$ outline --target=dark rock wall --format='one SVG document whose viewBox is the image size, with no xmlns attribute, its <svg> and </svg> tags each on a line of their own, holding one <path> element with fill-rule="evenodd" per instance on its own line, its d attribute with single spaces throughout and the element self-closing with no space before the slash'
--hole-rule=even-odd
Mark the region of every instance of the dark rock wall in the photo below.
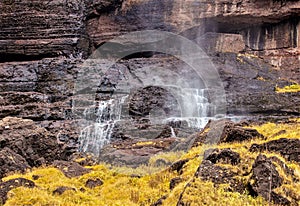
<svg viewBox="0 0 300 206">
<path fill-rule="evenodd" d="M 0 19 L 0 23 L 1 27 L 0 32 L 0 50 L 1 62 L 29 60 L 41 59 L 46 57 L 50 57 L 78 55 L 89 47 L 86 43 L 87 36 L 86 36 L 84 20 L 85 18 L 85 5 L 80 1 L 73 0 L 63 1 L 24 1 L 8 0 L 6 1 L 1 1 L 0 6 L 2 13 Z"/>
<path fill-rule="evenodd" d="M 288 78 L 299 82 L 299 28 L 300 1 L 253 0 L 245 1 L 236 0 L 230 1 L 216 0 L 212 1 L 198 0 L 193 1 L 177 0 L 151 0 L 147 1 L 135 0 L 100 0 L 90 1 L 68 0 L 47 1 L 33 0 L 5 0 L 0 2 L 0 117 L 15 116 L 32 119 L 57 134 L 62 135 L 62 139 L 72 138 L 67 135 L 76 137 L 76 132 L 71 132 L 72 118 L 71 110 L 74 85 L 74 80 L 81 62 L 94 50 L 100 45 L 116 36 L 132 31 L 147 29 L 156 29 L 179 33 L 199 43 L 196 38 L 210 31 L 219 44 L 208 45 L 210 55 L 219 70 L 228 94 L 228 112 L 235 114 L 245 113 L 272 114 L 299 114 L 299 99 L 296 94 L 279 95 L 274 92 L 274 88 L 277 84 L 283 86 L 289 84 Z M 221 52 L 239 52 L 246 49 L 250 53 L 259 55 L 274 66 L 267 65 L 265 61 L 261 59 L 247 60 L 246 56 L 241 62 L 236 54 L 217 54 Z M 152 59 L 141 58 L 136 62 L 140 65 L 152 64 Z M 217 33 L 228 33 L 229 37 L 218 34 L 213 35 Z M 228 50 L 232 42 L 238 44 Z M 164 69 L 164 64 L 158 64 L 159 68 Z M 169 59 L 175 66 L 176 60 Z M 288 80 L 281 81 L 282 77 Z"/>
<path fill-rule="evenodd" d="M 267 0 L 259 1 L 255 0 L 245 1 L 236 0 L 230 1 L 217 0 L 211 1 L 198 0 L 190 1 L 181 0 L 171 1 L 167 0 L 161 1 L 152 0 L 150 1 L 128 0 L 123 2 L 115 1 L 114 7 L 110 6 L 111 10 L 103 12 L 94 12 L 87 22 L 87 30 L 91 38 L 92 45 L 96 48 L 100 45 L 118 35 L 133 31 L 148 29 L 156 29 L 178 33 L 190 39 L 194 40 L 204 35 L 208 32 L 226 33 L 233 34 L 241 34 L 244 40 L 244 44 L 248 52 L 264 58 L 267 62 L 275 67 L 282 68 L 286 71 L 281 74 L 284 78 L 295 80 L 299 82 L 299 72 L 300 68 L 299 57 L 299 35 L 300 31 L 299 22 L 300 1 L 281 1 Z"/>
</svg>

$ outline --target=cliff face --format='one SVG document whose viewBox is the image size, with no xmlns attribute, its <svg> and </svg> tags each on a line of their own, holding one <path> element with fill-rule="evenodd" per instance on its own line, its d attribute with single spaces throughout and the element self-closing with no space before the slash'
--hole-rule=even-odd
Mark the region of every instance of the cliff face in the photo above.
<svg viewBox="0 0 300 206">
<path fill-rule="evenodd" d="M 283 86 L 291 84 L 290 79 L 299 83 L 300 33 L 300 2 L 296 0 L 250 0 L 246 1 L 236 0 L 231 1 L 217 0 L 196 0 L 192 1 L 180 0 L 142 0 L 97 0 L 93 1 L 61 0 L 48 2 L 37 0 L 5 0 L 0 3 L 1 12 L 0 17 L 0 117 L 14 116 L 32 119 L 56 135 L 61 140 L 74 143 L 78 135 L 72 129 L 74 122 L 71 110 L 74 87 L 74 80 L 83 60 L 99 46 L 113 38 L 132 31 L 147 30 L 155 29 L 169 31 L 183 35 L 201 46 L 210 55 L 218 70 L 224 83 L 228 98 L 228 112 L 234 114 L 255 114 L 284 115 L 299 114 L 299 98 L 297 94 L 278 94 L 273 91 L 276 86 Z M 163 70 L 165 66 L 159 63 L 160 56 L 153 58 L 139 58 L 135 61 L 120 62 L 122 68 L 130 64 L 133 69 L 138 65 L 154 65 Z M 175 66 L 181 64 L 172 58 L 168 59 Z"/>
<path fill-rule="evenodd" d="M 0 37 L 1 41 L 0 46 L 1 62 L 29 60 L 35 60 L 50 57 L 77 55 L 85 50 L 83 43 L 84 44 L 86 36 L 84 20 L 85 18 L 85 7 L 80 1 L 53 1 L 49 2 L 39 1 L 1 1 L 0 8 L 2 12 L 0 20 L 1 24 L 1 28 Z"/>
<path fill-rule="evenodd" d="M 81 55 L 85 56 L 89 47 L 88 39 L 94 47 L 123 33 L 147 29 L 154 29 L 170 31 L 183 34 L 192 39 L 197 38 L 207 32 L 212 32 L 240 34 L 244 37 L 245 44 L 250 50 L 261 51 L 265 54 L 270 54 L 269 50 L 291 49 L 294 55 L 299 51 L 299 18 L 300 2 L 293 0 L 270 0 L 258 1 L 254 0 L 244 1 L 237 0 L 229 1 L 220 0 L 210 1 L 199 0 L 189 1 L 128 0 L 108 1 L 89 1 L 83 2 L 74 0 L 49 2 L 33 1 L 12 1 L 7 0 L 0 3 L 1 12 L 0 51 L 2 62 L 24 60 L 32 60 L 50 57 L 64 56 L 68 57 Z"/>
<path fill-rule="evenodd" d="M 78 122 L 82 123 L 82 112 L 85 120 L 93 120 L 99 117 L 99 110 L 105 121 L 116 115 L 120 108 L 106 107 L 97 100 L 111 97 L 116 88 L 124 88 L 133 91 L 124 106 L 129 112 L 109 130 L 114 141 L 102 148 L 96 143 L 97 139 L 87 132 L 87 136 L 94 138 L 87 146 L 101 150 L 99 157 L 110 163 L 123 164 L 134 167 L 147 162 L 151 156 L 160 152 L 190 149 L 192 141 L 202 144 L 211 134 L 216 135 L 209 142 L 219 138 L 219 129 L 224 129 L 221 136 L 228 138 L 227 132 L 237 138 L 251 137 L 249 142 L 241 142 L 241 157 L 245 159 L 234 170 L 239 171 L 248 184 L 241 187 L 242 194 L 247 189 L 252 196 L 261 195 L 269 200 L 284 204 L 289 201 L 275 193 L 269 194 L 269 174 L 278 179 L 274 188 L 281 186 L 281 178 L 271 160 L 290 174 L 287 187 L 283 187 L 284 194 L 294 201 L 299 201 L 297 186 L 290 190 L 290 185 L 299 182 L 280 159 L 268 158 L 251 152 L 261 152 L 266 148 L 272 148 L 289 161 L 293 160 L 299 162 L 299 141 L 288 138 L 297 138 L 298 133 L 299 120 L 287 121 L 285 117 L 300 116 L 300 99 L 299 92 L 278 93 L 275 89 L 294 84 L 300 85 L 300 0 L 83 0 L 57 0 L 53 1 L 31 0 L 1 0 L 0 6 L 0 178 L 12 171 L 21 171 L 46 164 L 51 164 L 56 160 L 70 160 L 78 149 L 79 135 Z M 92 59 L 87 65 L 85 59 L 104 43 L 123 34 L 142 30 L 159 30 L 172 32 L 187 38 L 203 49 L 218 72 L 226 93 L 226 114 L 242 116 L 250 116 L 256 119 L 284 119 L 289 125 L 266 124 L 262 130 L 274 141 L 268 142 L 259 139 L 258 144 L 253 144 L 253 138 L 260 135 L 252 129 L 245 129 L 236 124 L 233 129 L 218 122 L 209 129 L 197 134 L 182 120 L 161 124 L 151 122 L 149 111 L 156 109 L 151 115 L 158 118 L 180 114 L 180 103 L 172 91 L 199 80 L 197 75 L 188 64 L 175 57 L 151 51 L 136 53 L 118 61 L 104 73 L 107 66 L 112 64 L 110 59 L 99 61 Z M 196 167 L 195 173 L 186 176 L 185 172 L 191 173 L 191 169 L 182 169 L 185 163 L 193 160 L 188 156 L 171 167 L 179 173 L 177 177 L 171 180 L 174 184 L 183 177 L 196 177 L 205 180 L 214 180 L 220 183 L 235 183 L 235 173 L 226 173 L 222 168 L 206 161 Z M 168 204 L 168 196 L 159 197 L 169 188 L 164 188 L 168 183 L 163 183 L 164 191 L 151 198 L 159 205 L 166 198 L 166 205 L 184 204 L 189 202 L 190 194 L 184 192 L 192 191 L 191 198 L 199 202 L 192 194 L 198 194 L 198 188 L 192 185 L 197 182 L 187 182 L 180 199 Z M 85 82 L 81 83 L 83 93 L 92 93 L 92 100 L 74 92 L 84 69 L 88 72 L 83 74 Z M 12 188 L 0 179 L 0 204 L 7 199 L 6 194 Z M 239 154 L 228 150 L 214 150 L 211 161 L 223 153 L 225 160 Z M 121 53 L 124 48 L 130 47 L 132 42 L 119 42 L 114 44 L 116 53 Z M 160 81 L 171 86 L 169 91 L 159 85 L 148 86 L 149 81 L 156 78 Z M 110 197 L 115 205 L 115 195 L 101 195 L 105 204 Z M 207 89 L 200 98 L 207 97 L 207 104 L 213 105 Z M 34 180 L 41 178 L 52 179 L 62 177 L 31 175 Z M 83 104 L 76 113 L 73 103 L 79 99 Z M 200 80 L 192 89 L 203 89 L 204 83 Z M 231 200 L 228 196 L 221 195 L 216 201 Z M 170 164 L 163 159 L 157 159 L 157 164 Z M 212 194 L 214 201 L 216 188 L 208 187 Z M 92 164 L 93 160 L 85 159 L 82 164 Z M 95 190 L 97 194 L 93 204 L 99 200 L 99 191 Z M 67 163 L 63 162 L 60 166 L 65 171 Z M 153 188 L 155 181 L 145 186 Z M 68 166 L 67 172 L 77 171 Z M 177 77 L 181 80 L 180 84 L 174 81 Z M 75 203 L 84 201 L 81 196 Z M 195 107 L 188 99 L 189 107 Z M 89 86 L 91 82 L 95 83 L 91 89 Z M 121 184 L 128 187 L 128 181 Z M 84 186 L 77 190 L 83 192 Z M 202 68 L 210 64 L 201 64 Z M 88 127 L 96 130 L 99 134 L 98 128 Z M 195 160 L 202 154 L 196 154 Z M 16 188 L 19 182 L 14 180 Z M 116 178 L 114 171 L 111 178 Z M 136 186 L 136 181 L 130 181 Z"/>
<path fill-rule="evenodd" d="M 181 34 L 191 39 L 196 39 L 208 32 L 236 34 L 242 35 L 246 49 L 257 55 L 262 57 L 275 67 L 282 67 L 286 70 L 281 74 L 287 78 L 292 78 L 299 82 L 299 76 L 292 73 L 299 74 L 299 35 L 300 31 L 299 16 L 300 2 L 296 1 L 283 1 L 270 0 L 258 1 L 254 0 L 244 1 L 225 1 L 221 0 L 209 1 L 200 0 L 194 1 L 161 1 L 155 0 L 149 1 L 135 0 L 120 2 L 114 7 L 110 12 L 106 10 L 107 13 L 93 12 L 87 22 L 87 30 L 91 38 L 93 45 L 97 46 L 110 39 L 116 36 L 130 31 L 134 31 L 146 29 L 154 29 L 170 31 Z"/>
</svg>

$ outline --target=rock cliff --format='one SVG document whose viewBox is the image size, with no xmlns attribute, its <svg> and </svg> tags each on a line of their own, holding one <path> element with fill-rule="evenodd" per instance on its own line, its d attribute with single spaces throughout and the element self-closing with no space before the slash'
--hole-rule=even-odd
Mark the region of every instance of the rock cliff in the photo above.
<svg viewBox="0 0 300 206">
<path fill-rule="evenodd" d="M 98 62 L 89 57 L 101 46 L 115 37 L 135 31 L 148 30 L 168 31 L 186 38 L 201 47 L 220 76 L 226 95 L 226 111 L 227 115 L 250 116 L 255 119 L 282 119 L 300 115 L 300 101 L 299 92 L 277 93 L 278 88 L 300 84 L 300 0 L 92 0 L 59 0 L 53 1 L 31 0 L 2 0 L 0 4 L 0 178 L 12 171 L 23 172 L 27 169 L 56 162 L 56 167 L 72 172 L 79 168 L 78 164 L 60 161 L 70 159 L 78 149 L 79 135 L 78 122 L 82 121 L 82 113 L 90 120 L 95 120 L 97 114 L 106 120 L 111 120 L 112 116 L 118 116 L 108 107 L 108 111 L 100 110 L 99 100 L 111 97 L 116 89 L 129 88 L 134 91 L 124 107 L 129 110 L 124 120 L 117 123 L 114 131 L 110 131 L 115 141 L 103 148 L 102 156 L 105 160 L 135 167 L 148 161 L 150 156 L 162 151 L 176 151 L 182 147 L 192 146 L 193 140 L 203 143 L 209 132 L 205 130 L 195 135 L 193 129 L 185 130 L 187 122 L 181 121 L 173 121 L 166 125 L 150 125 L 151 119 L 145 117 L 152 115 L 159 118 L 164 114 L 172 116 L 180 114 L 180 101 L 170 92 L 182 85 L 192 85 L 193 81 L 198 81 L 190 66 L 178 58 L 151 50 L 132 54 L 118 61 L 104 74 L 104 70 L 111 62 L 110 58 Z M 248 173 L 248 167 L 233 169 L 247 175 L 252 173 L 246 189 L 243 184 L 241 194 L 246 190 L 253 196 L 260 195 L 269 200 L 279 204 L 288 204 L 299 201 L 299 197 L 294 190 L 285 190 L 283 197 L 272 190 L 282 186 L 282 179 L 276 168 L 274 157 L 258 156 L 254 152 L 269 150 L 282 155 L 289 161 L 299 162 L 299 140 L 290 140 L 286 138 L 252 145 L 248 144 L 244 149 L 251 146 L 253 169 Z M 235 179 L 236 174 L 216 165 L 216 158 L 223 159 L 233 158 L 231 164 L 241 166 L 239 154 L 228 149 L 214 150 L 207 161 L 203 161 L 194 175 L 194 182 L 189 182 L 181 192 L 177 205 L 189 204 L 189 193 L 199 179 L 216 181 L 214 183 L 231 183 L 237 191 L 240 182 Z M 11 182 L 16 182 L 12 187 L 27 186 L 34 187 L 34 182 L 21 180 L 0 183 L 4 187 L 0 191 L 0 203 L 6 201 Z M 255 130 L 245 129 L 236 124 L 232 130 L 228 124 L 222 137 L 239 136 L 248 136 Z M 143 87 L 149 79 L 156 79 L 148 73 L 149 70 L 159 75 L 159 82 L 172 83 L 173 90 L 168 91 L 158 86 Z M 169 167 L 180 174 L 169 183 L 172 191 L 181 181 L 182 167 L 191 159 L 186 159 Z M 121 53 L 133 44 L 125 42 L 114 42 L 115 53 Z M 87 72 L 84 76 L 83 88 L 75 95 L 76 88 L 80 73 L 85 68 Z M 215 100 L 209 88 L 202 93 L 210 104 Z M 270 183 L 264 176 L 261 180 L 260 171 L 275 177 L 276 181 Z M 83 104 L 78 113 L 74 112 L 74 102 L 79 99 Z M 65 190 L 76 191 L 71 187 L 60 187 L 53 193 L 62 194 Z M 97 103 L 98 111 L 84 107 L 92 102 Z M 82 98 L 80 92 L 87 93 L 91 92 L 94 99 Z M 154 164 L 160 165 L 171 164 L 159 158 Z M 202 90 L 204 86 L 203 80 L 193 86 Z M 97 179 L 88 184 L 103 185 L 102 180 Z M 160 205 L 169 196 L 162 196 L 155 205 Z M 175 76 L 181 78 L 182 84 L 173 83 Z M 285 133 L 285 130 L 279 130 L 274 137 Z M 90 64 L 84 65 L 87 58 L 92 59 Z M 88 86 L 90 82 L 95 82 L 93 89 Z M 210 132 L 216 135 L 219 128 Z M 90 171 L 82 168 L 82 174 Z M 77 191 L 83 192 L 86 190 L 82 187 Z M 244 153 L 244 159 L 248 159 L 248 154 Z M 292 150 L 285 145 L 292 144 Z M 157 109 L 157 113 L 151 113 L 153 109 Z M 291 124 L 291 128 L 300 124 Z M 99 145 L 87 145 L 94 148 Z M 202 64 L 202 69 L 209 64 Z M 130 126 L 131 120 L 136 124 Z M 281 167 L 286 169 L 284 162 Z M 289 182 L 299 182 L 293 179 Z"/>
<path fill-rule="evenodd" d="M 283 87 L 299 81 L 300 65 L 300 2 L 296 0 L 249 0 L 245 1 L 237 0 L 195 0 L 191 1 L 181 0 L 113 0 L 97 0 L 93 1 L 63 0 L 53 1 L 5 0 L 0 2 L 0 74 L 0 119 L 9 116 L 21 117 L 34 120 L 38 124 L 57 136 L 60 140 L 72 145 L 76 143 L 78 131 L 74 130 L 74 115 L 71 111 L 74 91 L 74 81 L 83 61 L 97 48 L 114 37 L 133 31 L 146 30 L 163 30 L 179 34 L 199 44 L 210 57 L 219 72 L 227 94 L 227 112 L 236 115 L 299 115 L 300 111 L 299 93 L 275 93 L 276 87 Z M 119 67 L 126 68 L 131 71 L 141 67 L 148 68 L 155 67 L 162 70 L 167 66 L 161 62 L 168 62 L 169 67 L 177 67 L 185 65 L 174 57 L 165 56 L 153 53 L 139 53 L 117 63 Z M 98 67 L 105 67 L 105 62 Z"/>
</svg>

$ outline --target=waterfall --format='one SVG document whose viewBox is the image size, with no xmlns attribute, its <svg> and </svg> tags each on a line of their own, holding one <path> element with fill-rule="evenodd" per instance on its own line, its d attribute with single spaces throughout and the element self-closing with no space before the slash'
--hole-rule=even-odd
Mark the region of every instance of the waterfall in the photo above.
<svg viewBox="0 0 300 206">
<path fill-rule="evenodd" d="M 114 127 L 116 122 L 121 119 L 121 114 L 122 106 L 126 100 L 127 96 L 122 96 L 124 97 L 111 99 L 99 102 L 97 106 L 92 108 L 86 108 L 83 114 L 86 119 L 88 119 L 93 115 L 97 116 L 95 122 L 83 128 L 81 131 L 79 139 L 80 147 L 80 151 L 95 154 L 99 154 L 102 147 L 110 142 Z"/>
<path fill-rule="evenodd" d="M 173 127 L 170 127 L 171 133 L 171 137 L 176 137 L 176 135 Z"/>
<path fill-rule="evenodd" d="M 128 95 L 124 95 L 121 97 L 115 94 L 112 99 L 97 102 L 91 107 L 86 108 L 83 113 L 84 118 L 88 121 L 81 131 L 79 139 L 80 147 L 80 151 L 87 153 L 91 153 L 97 156 L 103 147 L 111 142 L 111 140 L 116 122 L 123 120 L 130 121 L 123 110 L 123 113 L 122 112 Z M 166 116 L 154 115 L 153 118 L 152 124 L 168 124 L 171 122 L 180 122 L 179 127 L 199 128 L 203 128 L 211 117 L 208 117 L 216 112 L 213 104 L 209 102 L 205 89 L 188 88 L 184 88 L 173 86 L 160 86 L 166 88 L 175 96 L 178 106 L 178 111 L 182 112 L 177 116 Z M 172 137 L 176 137 L 173 125 L 170 128 Z M 175 102 L 165 102 L 168 104 L 172 104 Z M 159 108 L 156 108 L 155 112 Z"/>
<path fill-rule="evenodd" d="M 206 96 L 206 89 L 186 88 L 182 88 L 174 86 L 167 86 L 176 96 L 180 104 L 181 116 L 179 117 L 169 117 L 164 120 L 164 123 L 175 122 L 185 122 L 188 127 L 195 128 L 203 128 L 207 124 L 208 120 L 214 117 L 208 117 L 216 113 L 215 105 L 209 102 L 208 98 Z"/>
</svg>

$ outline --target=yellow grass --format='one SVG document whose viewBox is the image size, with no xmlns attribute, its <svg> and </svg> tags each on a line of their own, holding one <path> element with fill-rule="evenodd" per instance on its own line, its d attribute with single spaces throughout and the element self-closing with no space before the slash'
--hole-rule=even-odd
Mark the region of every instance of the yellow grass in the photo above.
<svg viewBox="0 0 300 206">
<path fill-rule="evenodd" d="M 275 89 L 277 93 L 287 93 L 296 92 L 300 92 L 300 85 L 295 83 L 296 84 L 289 85 L 291 86 L 286 86 L 282 88 L 276 87 Z"/>
<path fill-rule="evenodd" d="M 234 192 L 225 191 L 228 185 L 221 185 L 217 188 L 210 182 L 193 177 L 202 160 L 204 151 L 209 148 L 229 148 L 239 153 L 242 159 L 240 164 L 234 166 L 220 162 L 218 165 L 225 167 L 239 174 L 239 180 L 246 183 L 249 179 L 251 175 L 251 168 L 254 161 L 258 154 L 249 152 L 249 149 L 253 143 L 261 144 L 267 141 L 283 138 L 300 138 L 300 119 L 294 119 L 290 124 L 283 124 L 267 123 L 262 125 L 252 126 L 265 136 L 267 139 L 256 139 L 239 143 L 223 143 L 219 145 L 206 145 L 193 148 L 188 153 L 178 152 L 172 152 L 159 154 L 151 158 L 148 165 L 142 165 L 136 169 L 125 167 L 115 167 L 105 164 L 101 164 L 89 167 L 93 171 L 82 176 L 73 178 L 67 178 L 57 169 L 50 167 L 43 167 L 34 169 L 24 174 L 14 174 L 2 179 L 4 181 L 18 177 L 22 177 L 35 181 L 36 187 L 32 189 L 20 187 L 9 192 L 9 199 L 5 205 L 15 206 L 22 205 L 62 205 L 67 206 L 120 205 L 151 205 L 164 195 L 168 196 L 163 202 L 164 206 L 176 205 L 182 192 L 182 201 L 194 205 L 224 205 L 228 206 L 249 205 L 269 205 L 262 197 L 254 198 L 245 193 L 241 194 Z M 292 177 L 288 175 L 277 165 L 277 170 L 284 179 L 284 184 L 275 191 L 284 196 L 287 194 L 299 199 L 300 189 L 300 183 L 293 182 Z M 179 159 L 187 159 L 191 159 L 184 166 L 180 174 L 155 166 L 156 160 L 162 159 L 168 162 L 173 162 Z M 300 167 L 298 163 L 288 162 L 279 154 L 275 153 L 264 152 L 268 157 L 275 156 L 286 163 L 288 167 L 294 170 L 294 176 L 300 179 Z M 89 179 L 95 179 L 100 178 L 105 184 L 92 189 L 85 187 L 85 182 Z M 75 189 L 75 191 L 68 191 L 59 196 L 52 193 L 58 186 L 67 186 Z M 183 180 L 170 192 L 169 186 L 170 180 L 175 177 L 179 177 Z M 33 180 L 32 175 L 40 176 L 38 180 Z M 135 175 L 143 175 L 139 178 Z"/>
</svg>

